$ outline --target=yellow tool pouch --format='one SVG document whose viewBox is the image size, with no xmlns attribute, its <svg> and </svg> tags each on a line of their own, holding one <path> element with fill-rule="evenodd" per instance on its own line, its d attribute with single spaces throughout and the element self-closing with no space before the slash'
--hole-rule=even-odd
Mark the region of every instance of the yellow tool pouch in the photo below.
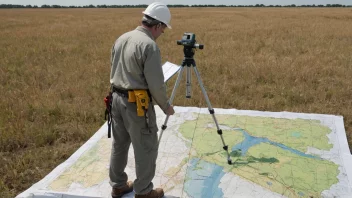
<svg viewBox="0 0 352 198">
<path fill-rule="evenodd" d="M 134 91 L 129 91 L 129 96 L 128 101 L 131 102 L 136 102 L 137 106 L 137 115 L 140 116 L 145 116 L 145 110 L 147 110 L 149 105 L 149 101 L 150 99 L 146 90 L 132 90 Z"/>
<path fill-rule="evenodd" d="M 136 99 L 134 91 L 128 91 L 128 102 L 134 103 L 135 101 L 136 103 Z"/>
</svg>

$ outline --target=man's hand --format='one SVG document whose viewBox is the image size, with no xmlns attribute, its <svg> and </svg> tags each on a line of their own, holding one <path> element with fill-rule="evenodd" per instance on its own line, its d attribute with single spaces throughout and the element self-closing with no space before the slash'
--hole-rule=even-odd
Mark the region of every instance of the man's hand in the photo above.
<svg viewBox="0 0 352 198">
<path fill-rule="evenodd" d="M 172 105 L 170 105 L 166 111 L 166 113 L 165 111 L 166 115 L 173 115 L 175 113 Z"/>
</svg>

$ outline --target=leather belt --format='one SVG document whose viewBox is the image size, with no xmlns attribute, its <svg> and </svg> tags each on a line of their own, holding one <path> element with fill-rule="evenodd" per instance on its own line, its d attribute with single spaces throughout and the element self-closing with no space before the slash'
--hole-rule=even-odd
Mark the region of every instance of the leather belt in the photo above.
<svg viewBox="0 0 352 198">
<path fill-rule="evenodd" d="M 122 96 L 128 98 L 128 91 L 130 90 L 125 90 L 114 87 L 113 86 L 113 90 L 112 91 L 117 93 Z"/>
</svg>

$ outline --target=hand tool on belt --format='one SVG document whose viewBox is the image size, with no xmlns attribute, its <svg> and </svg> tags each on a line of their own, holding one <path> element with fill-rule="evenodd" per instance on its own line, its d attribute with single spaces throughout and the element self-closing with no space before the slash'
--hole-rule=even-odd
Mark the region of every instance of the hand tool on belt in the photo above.
<svg viewBox="0 0 352 198">
<path fill-rule="evenodd" d="M 105 106 L 106 104 L 105 116 L 105 120 L 107 120 L 108 128 L 108 138 L 112 137 L 111 136 L 111 127 L 112 117 L 111 113 L 112 103 L 112 91 L 109 91 L 108 95 L 104 98 Z"/>
</svg>

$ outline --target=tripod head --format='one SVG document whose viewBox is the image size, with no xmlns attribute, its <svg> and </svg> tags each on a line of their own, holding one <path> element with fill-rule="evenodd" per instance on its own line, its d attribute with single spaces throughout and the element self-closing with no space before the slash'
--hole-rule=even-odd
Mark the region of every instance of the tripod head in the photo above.
<svg viewBox="0 0 352 198">
<path fill-rule="evenodd" d="M 199 49 L 203 49 L 205 45 L 196 43 L 195 36 L 195 34 L 193 33 L 185 32 L 183 35 L 182 39 L 177 41 L 178 46 L 179 45 L 183 45 L 184 47 L 184 54 L 186 58 L 193 58 L 194 54 L 194 49 L 198 48 Z"/>
</svg>

